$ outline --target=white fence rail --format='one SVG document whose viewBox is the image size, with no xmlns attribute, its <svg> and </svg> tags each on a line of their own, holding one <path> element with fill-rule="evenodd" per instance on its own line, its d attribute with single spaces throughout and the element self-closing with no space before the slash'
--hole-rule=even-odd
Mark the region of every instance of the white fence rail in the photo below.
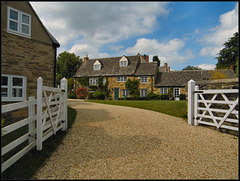
<svg viewBox="0 0 240 181">
<path fill-rule="evenodd" d="M 237 89 L 233 89 L 211 90 L 199 90 L 199 86 L 195 85 L 195 81 L 191 80 L 188 83 L 188 123 L 192 125 L 205 124 L 205 125 L 214 126 L 218 128 L 223 128 L 238 131 L 239 117 L 238 105 L 239 95 L 238 96 L 239 90 Z"/>
<path fill-rule="evenodd" d="M 29 97 L 29 100 L 24 102 L 10 104 L 2 106 L 2 114 L 11 111 L 13 111 L 27 107 L 28 109 L 28 117 L 15 123 L 2 128 L 2 139 L 4 139 L 4 136 L 24 126 L 28 125 L 28 132 L 10 143 L 2 147 L 2 157 L 9 152 L 21 144 L 28 140 L 28 144 L 26 146 L 3 163 L 2 164 L 2 172 L 8 168 L 23 156 L 29 151 L 36 146 L 37 150 L 42 150 L 42 142 L 44 141 L 59 130 L 66 131 L 67 129 L 67 81 L 64 77 L 61 81 L 61 88 L 55 88 L 43 86 L 43 82 L 42 77 L 38 78 L 37 95 L 37 100 L 33 97 Z M 36 106 L 37 108 L 37 114 L 36 111 Z"/>
</svg>

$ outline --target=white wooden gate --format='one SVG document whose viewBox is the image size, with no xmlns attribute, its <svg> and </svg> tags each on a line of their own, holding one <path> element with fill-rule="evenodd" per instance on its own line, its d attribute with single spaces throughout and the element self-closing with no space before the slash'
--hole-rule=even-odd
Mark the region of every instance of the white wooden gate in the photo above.
<svg viewBox="0 0 240 181">
<path fill-rule="evenodd" d="M 214 126 L 218 128 L 223 128 L 238 131 L 238 126 L 239 110 L 238 112 L 239 100 L 238 89 L 233 89 L 211 90 L 199 90 L 199 86 L 195 86 L 195 82 L 191 79 L 188 83 L 188 123 L 192 125 L 204 124 L 207 125 Z"/>
<path fill-rule="evenodd" d="M 61 81 L 61 88 L 56 88 L 43 86 L 43 82 L 42 77 L 38 78 L 37 91 L 37 100 L 33 97 L 29 97 L 29 100 L 27 101 L 17 103 L 9 104 L 2 106 L 2 113 L 17 110 L 26 107 L 28 108 L 28 117 L 15 123 L 8 126 L 2 128 L 2 139 L 4 139 L 3 135 L 4 136 L 24 126 L 28 125 L 28 132 L 21 136 L 17 138 L 13 141 L 2 147 L 2 151 L 1 156 L 6 154 L 27 140 L 28 140 L 28 145 L 12 156 L 9 159 L 2 163 L 2 167 L 1 170 L 2 172 L 12 165 L 29 151 L 36 146 L 38 150 L 42 150 L 42 142 L 44 141 L 59 130 L 66 131 L 67 129 L 67 81 L 64 77 Z M 34 112 L 37 106 L 37 113 Z"/>
</svg>

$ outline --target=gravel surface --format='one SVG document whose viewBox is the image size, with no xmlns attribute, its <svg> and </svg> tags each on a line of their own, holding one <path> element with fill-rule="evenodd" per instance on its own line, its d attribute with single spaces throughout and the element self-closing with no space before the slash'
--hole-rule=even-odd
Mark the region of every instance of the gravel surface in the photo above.
<svg viewBox="0 0 240 181">
<path fill-rule="evenodd" d="M 238 137 L 200 126 L 191 126 L 187 124 L 186 120 L 152 111 L 134 108 L 84 102 L 80 100 L 73 100 L 69 99 L 68 105 L 77 110 L 77 117 L 72 128 L 68 130 L 68 133 L 63 142 L 53 154 L 37 172 L 33 179 L 238 179 L 239 172 L 238 144 Z"/>
</svg>

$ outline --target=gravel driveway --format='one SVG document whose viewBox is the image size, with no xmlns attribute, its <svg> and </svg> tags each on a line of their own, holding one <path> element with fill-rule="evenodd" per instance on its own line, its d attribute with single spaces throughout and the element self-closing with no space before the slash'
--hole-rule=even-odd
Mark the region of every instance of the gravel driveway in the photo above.
<svg viewBox="0 0 240 181">
<path fill-rule="evenodd" d="M 68 133 L 63 142 L 32 179 L 238 179 L 239 172 L 238 151 L 238 137 L 199 126 L 191 126 L 183 119 L 147 110 L 119 106 L 91 103 L 69 99 L 68 105 L 77 110 L 77 117 L 72 128 L 68 130 Z"/>
</svg>

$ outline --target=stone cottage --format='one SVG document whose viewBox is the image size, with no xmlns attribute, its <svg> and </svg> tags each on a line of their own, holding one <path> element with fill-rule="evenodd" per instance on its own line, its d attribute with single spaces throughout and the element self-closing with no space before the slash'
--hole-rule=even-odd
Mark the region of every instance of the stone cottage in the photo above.
<svg viewBox="0 0 240 181">
<path fill-rule="evenodd" d="M 45 27 L 29 2 L 19 1 L 1 1 L 1 58 L 2 70 L 1 68 L 2 89 L 1 94 L 2 98 L 2 102 L 6 103 L 27 100 L 29 96 L 36 96 L 37 86 L 37 81 L 38 77 L 42 77 L 46 86 L 55 86 L 56 62 L 57 48 L 61 46 L 58 42 Z"/>
<path fill-rule="evenodd" d="M 203 80 L 207 80 L 211 79 L 211 71 L 205 70 L 196 70 L 174 71 L 170 71 L 170 68 L 166 62 L 163 66 L 158 66 L 156 62 L 149 62 L 149 57 L 146 55 L 142 56 L 138 54 L 134 56 L 128 56 L 116 57 L 93 59 L 88 59 L 88 57 L 84 57 L 84 61 L 76 73 L 74 78 L 84 78 L 84 77 L 89 79 L 89 91 L 92 91 L 91 86 L 98 86 L 98 78 L 101 77 L 104 84 L 108 79 L 108 88 L 110 92 L 112 99 L 117 100 L 124 97 L 129 97 L 128 91 L 125 86 L 125 82 L 129 79 L 131 80 L 136 79 L 140 80 L 139 88 L 140 93 L 140 97 L 146 97 L 149 92 L 152 92 L 158 94 L 168 94 L 171 90 L 173 97 L 177 100 L 179 100 L 180 94 L 186 94 L 185 85 L 189 80 L 193 79 L 197 81 Z M 234 76 L 234 72 L 230 69 L 225 71 L 228 75 L 229 79 Z"/>
</svg>

